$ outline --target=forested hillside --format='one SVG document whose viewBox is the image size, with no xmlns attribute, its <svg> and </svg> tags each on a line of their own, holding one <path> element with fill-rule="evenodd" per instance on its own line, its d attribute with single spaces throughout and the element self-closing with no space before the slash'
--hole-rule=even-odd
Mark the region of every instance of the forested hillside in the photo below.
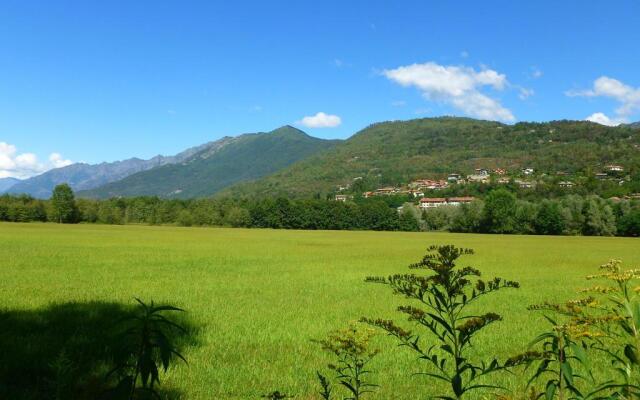
<svg viewBox="0 0 640 400">
<path fill-rule="evenodd" d="M 224 145 L 212 149 L 206 148 L 180 163 L 158 167 L 150 170 L 131 175 L 124 179 L 92 190 L 78 193 L 82 197 L 105 198 L 109 197 L 153 195 L 168 198 L 185 198 L 209 196 L 235 183 L 259 178 L 277 171 L 309 156 L 334 146 L 338 142 L 314 138 L 295 128 L 288 125 L 267 133 L 246 134 L 233 138 L 226 138 Z"/>
<path fill-rule="evenodd" d="M 338 185 L 355 184 L 363 189 L 384 185 L 403 184 L 417 178 L 444 178 L 450 173 L 470 173 L 476 168 L 501 168 L 511 171 L 526 167 L 550 174 L 558 172 L 575 173 L 595 173 L 607 163 L 622 164 L 628 172 L 634 173 L 640 169 L 640 131 L 627 126 L 610 127 L 583 121 L 559 121 L 544 123 L 520 123 L 513 125 L 463 118 L 444 117 L 440 118 L 386 122 L 373 124 L 332 149 L 295 164 L 266 178 L 234 186 L 223 194 L 239 196 L 268 196 L 281 195 L 304 197 L 333 192 Z"/>
</svg>

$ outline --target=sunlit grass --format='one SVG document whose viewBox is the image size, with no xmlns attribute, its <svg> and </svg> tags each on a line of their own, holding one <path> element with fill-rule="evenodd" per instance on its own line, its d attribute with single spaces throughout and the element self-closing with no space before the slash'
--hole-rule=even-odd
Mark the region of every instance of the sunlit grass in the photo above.
<svg viewBox="0 0 640 400">
<path fill-rule="evenodd" d="M 559 301 L 572 297 L 584 283 L 583 277 L 611 258 L 622 258 L 627 266 L 640 266 L 640 241 L 632 238 L 513 236 L 426 233 L 290 231 L 123 226 L 30 224 L 0 224 L 0 298 L 5 309 L 36 309 L 52 302 L 93 301 L 132 303 L 134 295 L 146 300 L 168 301 L 187 310 L 191 320 L 199 329 L 198 344 L 183 351 L 190 364 L 171 369 L 165 383 L 190 399 L 249 399 L 277 389 L 303 398 L 315 398 L 315 370 L 323 367 L 327 359 L 309 339 L 323 337 L 328 332 L 363 316 L 401 319 L 394 309 L 407 301 L 380 286 L 363 283 L 364 277 L 406 271 L 406 266 L 420 258 L 429 244 L 454 244 L 475 249 L 476 255 L 462 259 L 480 269 L 487 277 L 496 275 L 521 282 L 521 289 L 505 291 L 487 299 L 486 309 L 503 314 L 504 321 L 491 327 L 478 343 L 479 354 L 495 354 L 504 358 L 521 350 L 545 326 L 540 316 L 527 311 L 525 306 L 546 300 Z M 371 366 L 379 371 L 377 381 L 381 386 L 379 399 L 422 399 L 433 390 L 433 382 L 411 374 L 421 366 L 407 350 L 397 348 L 391 339 L 379 338 L 384 351 Z M 521 375 L 503 377 L 506 384 L 516 388 L 524 381 Z"/>
</svg>

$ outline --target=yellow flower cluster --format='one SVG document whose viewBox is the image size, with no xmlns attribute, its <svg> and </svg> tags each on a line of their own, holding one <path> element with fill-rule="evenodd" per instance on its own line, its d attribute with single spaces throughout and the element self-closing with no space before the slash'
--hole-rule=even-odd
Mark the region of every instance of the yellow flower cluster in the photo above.
<svg viewBox="0 0 640 400">
<path fill-rule="evenodd" d="M 374 329 L 357 326 L 352 323 L 348 328 L 331 332 L 325 340 L 320 341 L 324 349 L 337 355 L 348 354 L 355 356 L 374 356 L 378 351 L 370 348 L 370 339 L 377 334 Z"/>
<path fill-rule="evenodd" d="M 554 330 L 561 332 L 574 339 L 587 338 L 592 338 L 604 336 L 602 333 L 595 331 L 590 330 L 591 326 L 589 323 L 576 323 L 571 322 L 564 324 L 555 326 Z"/>
<path fill-rule="evenodd" d="M 640 279 L 640 269 L 632 269 L 624 271 L 622 269 L 622 260 L 613 259 L 606 263 L 599 268 L 608 272 L 587 276 L 587 280 L 598 279 L 602 279 L 602 278 L 619 283 L 624 283 L 636 279 Z"/>
</svg>

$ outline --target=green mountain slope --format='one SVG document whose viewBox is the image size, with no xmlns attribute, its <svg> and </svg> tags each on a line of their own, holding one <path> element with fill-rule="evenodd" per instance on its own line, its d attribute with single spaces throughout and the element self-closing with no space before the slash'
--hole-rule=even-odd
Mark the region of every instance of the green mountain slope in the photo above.
<svg viewBox="0 0 640 400">
<path fill-rule="evenodd" d="M 150 170 L 134 174 L 123 179 L 91 190 L 80 192 L 78 196 L 100 198 L 123 196 L 155 195 L 163 197 L 186 198 L 208 196 L 236 183 L 262 177 L 275 172 L 295 162 L 334 146 L 336 142 L 311 137 L 299 130 L 289 126 L 285 126 L 268 133 L 247 134 L 236 137 L 227 137 L 218 141 L 216 146 L 206 148 L 181 163 L 157 167 Z"/>
<path fill-rule="evenodd" d="M 558 171 L 572 172 L 590 169 L 596 170 L 606 163 L 613 162 L 640 168 L 640 131 L 627 127 L 608 127 L 583 121 L 561 121 L 545 123 L 520 123 L 513 125 L 462 118 L 444 117 L 440 118 L 387 122 L 372 125 L 328 151 L 297 163 L 283 170 L 255 182 L 237 185 L 222 193 L 227 195 L 244 196 L 287 195 L 297 197 L 330 193 L 339 185 L 349 184 L 359 177 L 378 185 L 407 183 L 413 179 L 446 177 L 448 173 L 470 173 L 476 168 L 504 168 L 511 171 L 526 167 L 551 173 Z"/>
</svg>

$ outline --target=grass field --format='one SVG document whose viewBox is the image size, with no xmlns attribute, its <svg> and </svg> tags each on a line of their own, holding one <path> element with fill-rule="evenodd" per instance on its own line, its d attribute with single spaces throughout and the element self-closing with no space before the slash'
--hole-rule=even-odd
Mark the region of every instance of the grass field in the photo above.
<svg viewBox="0 0 640 400">
<path fill-rule="evenodd" d="M 167 301 L 188 310 L 188 318 L 197 331 L 194 343 L 183 350 L 189 364 L 170 369 L 164 383 L 187 399 L 252 399 L 276 388 L 304 399 L 315 398 L 315 370 L 323 367 L 328 360 L 311 341 L 362 316 L 401 318 L 393 309 L 406 301 L 384 287 L 363 283 L 364 276 L 404 272 L 408 264 L 418 260 L 428 245 L 451 243 L 476 250 L 476 255 L 463 260 L 480 269 L 487 277 L 496 275 L 521 282 L 520 290 L 506 290 L 489 299 L 486 309 L 503 315 L 504 321 L 491 327 L 476 347 L 479 354 L 506 357 L 521 350 L 545 326 L 540 317 L 526 310 L 527 305 L 547 300 L 560 301 L 573 296 L 584 283 L 583 277 L 611 258 L 620 258 L 629 266 L 640 265 L 640 240 L 631 238 L 514 236 L 426 233 L 294 231 L 86 225 L 62 226 L 51 224 L 4 224 L 0 224 L 0 309 L 30 312 L 45 309 L 53 303 L 100 301 L 110 303 L 132 304 L 134 296 L 147 300 Z M 378 341 L 384 351 L 374 363 L 382 399 L 420 399 L 433 392 L 433 382 L 410 374 L 421 366 L 407 350 L 397 348 L 392 340 L 382 336 Z M 522 376 L 503 377 L 511 388 L 522 384 Z"/>
</svg>

